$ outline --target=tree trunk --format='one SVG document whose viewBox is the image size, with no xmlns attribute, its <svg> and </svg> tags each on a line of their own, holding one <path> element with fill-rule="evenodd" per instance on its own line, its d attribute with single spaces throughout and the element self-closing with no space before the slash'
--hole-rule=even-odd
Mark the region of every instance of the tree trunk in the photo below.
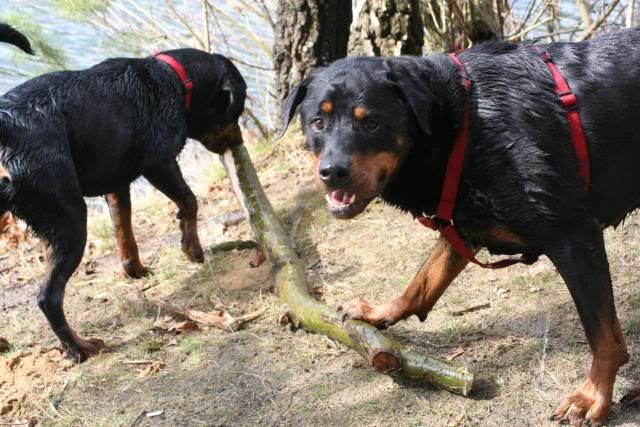
<svg viewBox="0 0 640 427">
<path fill-rule="evenodd" d="M 326 65 L 347 55 L 347 47 L 352 16 L 351 1 L 345 0 L 280 0 L 277 12 L 277 20 L 273 53 L 276 78 L 276 92 L 280 106 L 291 89 L 303 79 L 308 76 L 314 67 Z"/>
<path fill-rule="evenodd" d="M 422 20 L 419 7 L 419 0 L 358 0 L 357 9 L 357 20 L 352 27 L 352 33 L 349 42 L 349 53 L 356 55 L 381 56 L 416 55 L 421 56 L 424 43 L 424 33 Z"/>
</svg>

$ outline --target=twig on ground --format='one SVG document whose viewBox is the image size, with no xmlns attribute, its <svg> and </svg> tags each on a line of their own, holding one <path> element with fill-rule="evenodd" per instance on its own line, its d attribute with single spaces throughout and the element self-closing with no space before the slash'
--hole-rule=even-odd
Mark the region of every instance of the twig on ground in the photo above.
<svg viewBox="0 0 640 427">
<path fill-rule="evenodd" d="M 141 365 L 152 364 L 156 362 L 157 361 L 151 360 L 129 360 L 131 361 L 126 361 L 120 362 L 124 365 Z"/>
<path fill-rule="evenodd" d="M 146 416 L 147 412 L 148 411 L 142 411 L 136 418 L 133 422 L 130 427 L 134 427 L 140 420 Z"/>
<path fill-rule="evenodd" d="M 472 306 L 464 309 L 458 310 L 450 311 L 451 316 L 461 316 L 468 313 L 477 311 L 482 309 L 489 308 L 491 305 L 490 301 L 489 302 L 483 303 Z"/>
<path fill-rule="evenodd" d="M 59 407 L 61 403 L 63 395 L 69 384 L 69 379 L 67 379 L 64 383 L 60 390 L 54 397 L 50 403 L 50 407 L 53 412 L 59 417 L 62 417 L 57 410 Z"/>
<path fill-rule="evenodd" d="M 240 330 L 245 324 L 258 318 L 263 314 L 265 310 L 261 309 L 251 313 L 237 317 L 230 316 L 226 311 L 221 311 L 217 314 L 209 313 L 177 306 L 171 303 L 159 301 L 155 301 L 155 304 L 170 315 L 183 317 L 205 325 L 214 327 L 232 332 Z"/>
<path fill-rule="evenodd" d="M 214 254 L 222 252 L 226 252 L 236 250 L 242 250 L 253 249 L 257 247 L 257 243 L 255 241 L 247 240 L 239 240 L 235 241 L 229 241 L 218 244 L 208 247 L 205 251 L 210 254 Z"/>
</svg>

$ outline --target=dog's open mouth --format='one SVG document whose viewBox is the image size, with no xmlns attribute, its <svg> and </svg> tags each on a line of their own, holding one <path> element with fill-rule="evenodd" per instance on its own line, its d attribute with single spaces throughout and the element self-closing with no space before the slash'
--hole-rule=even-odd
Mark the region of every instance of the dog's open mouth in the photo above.
<svg viewBox="0 0 640 427">
<path fill-rule="evenodd" d="M 360 197 L 354 193 L 344 190 L 333 190 L 325 195 L 329 211 L 337 218 L 344 219 L 350 219 L 361 213 L 373 198 L 368 198 Z"/>
</svg>

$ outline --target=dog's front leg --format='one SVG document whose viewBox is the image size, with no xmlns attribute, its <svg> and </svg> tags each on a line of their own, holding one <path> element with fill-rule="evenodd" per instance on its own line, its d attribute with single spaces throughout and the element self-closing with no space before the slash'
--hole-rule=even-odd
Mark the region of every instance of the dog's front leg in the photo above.
<svg viewBox="0 0 640 427">
<path fill-rule="evenodd" d="M 169 164 L 153 167 L 144 173 L 145 178 L 154 186 L 173 201 L 179 207 L 178 217 L 182 234 L 181 242 L 183 251 L 191 261 L 200 263 L 204 262 L 204 256 L 199 239 L 197 229 L 197 220 L 198 206 L 196 197 L 186 183 L 183 177 L 176 161 L 175 160 Z"/>
<path fill-rule="evenodd" d="M 358 319 L 380 328 L 385 328 L 411 316 L 416 314 L 422 322 L 449 285 L 466 266 L 468 261 L 458 255 L 445 239 L 441 235 L 429 256 L 402 296 L 382 305 L 372 305 L 359 298 L 340 305 L 338 309 L 344 319 Z"/>
<path fill-rule="evenodd" d="M 582 425 L 589 422 L 594 425 L 604 425 L 612 398 L 613 386 L 618 370 L 627 360 L 628 356 L 626 345 L 616 313 L 608 263 L 601 229 L 594 220 L 574 220 L 568 230 L 562 230 L 551 247 L 545 251 L 556 267 L 563 278 L 572 296 L 585 331 L 592 355 L 592 364 L 586 380 L 576 391 L 568 395 L 554 412 L 553 418 L 576 425 Z"/>
<path fill-rule="evenodd" d="M 128 186 L 118 191 L 106 195 L 105 198 L 108 203 L 117 241 L 124 275 L 134 278 L 139 278 L 148 274 L 148 270 L 142 264 L 139 257 L 138 249 L 132 227 L 131 210 L 131 204 L 129 188 Z"/>
</svg>

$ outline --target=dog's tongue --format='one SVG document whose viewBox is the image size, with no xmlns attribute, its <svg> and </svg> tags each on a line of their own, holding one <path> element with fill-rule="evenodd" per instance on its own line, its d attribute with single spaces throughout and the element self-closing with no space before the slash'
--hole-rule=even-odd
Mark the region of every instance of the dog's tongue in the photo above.
<svg viewBox="0 0 640 427">
<path fill-rule="evenodd" d="M 344 205 L 349 204 L 353 195 L 351 193 L 341 190 L 335 190 L 331 192 L 330 196 L 333 202 Z"/>
</svg>

